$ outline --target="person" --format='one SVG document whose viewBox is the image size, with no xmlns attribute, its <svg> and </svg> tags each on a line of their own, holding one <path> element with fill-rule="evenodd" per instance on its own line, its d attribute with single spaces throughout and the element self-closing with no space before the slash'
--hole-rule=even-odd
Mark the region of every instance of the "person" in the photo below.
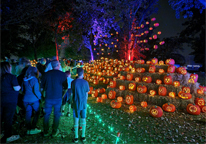
<svg viewBox="0 0 206 144">
<path fill-rule="evenodd" d="M 23 69 L 27 66 L 32 64 L 30 62 L 27 58 L 23 57 L 19 59 L 19 65 L 16 66 L 16 70 L 15 75 L 18 76 L 21 74 L 22 74 Z M 20 83 L 20 85 L 21 85 L 21 84 Z"/>
<path fill-rule="evenodd" d="M 12 120 L 15 113 L 16 107 L 17 106 L 18 94 L 21 87 L 19 85 L 17 79 L 15 75 L 11 74 L 11 64 L 10 66 L 9 62 L 1 62 L 1 84 L 1 90 L 0 88 L 1 94 L 1 107 L 0 111 L 1 123 L 1 129 L 2 127 L 2 120 L 4 120 L 4 135 L 1 139 L 1 143 L 4 143 L 13 141 L 18 139 L 21 137 L 18 135 L 12 135 Z"/>
<path fill-rule="evenodd" d="M 71 82 L 74 80 L 71 78 L 71 74 L 70 71 L 67 71 L 65 72 L 67 76 L 68 89 L 65 95 L 64 96 L 62 106 L 62 115 L 64 115 L 65 111 L 65 107 L 68 102 L 68 112 L 65 113 L 67 114 L 65 115 L 70 116 L 71 104 Z"/>
<path fill-rule="evenodd" d="M 78 128 L 79 118 L 81 117 L 80 125 L 82 126 L 82 135 L 81 139 L 84 143 L 86 140 L 85 136 L 86 128 L 86 114 L 87 102 L 89 89 L 89 85 L 87 81 L 83 79 L 84 72 L 83 68 L 77 68 L 77 72 L 78 76 L 75 80 L 72 81 L 71 86 L 72 91 L 73 95 L 73 101 L 72 105 L 73 109 L 74 127 L 75 136 L 74 141 L 76 143 L 78 143 Z"/>
<path fill-rule="evenodd" d="M 51 62 L 47 64 L 45 71 L 46 72 L 53 69 L 52 68 Z M 52 62 L 54 60 L 57 60 L 58 61 L 56 56 L 53 56 L 52 58 Z M 61 64 L 59 70 L 62 71 L 62 69 Z"/>
<path fill-rule="evenodd" d="M 41 75 L 41 77 L 44 73 L 46 69 L 46 60 L 47 59 L 44 58 L 40 59 L 40 60 L 39 64 L 38 62 L 36 66 Z"/>
<path fill-rule="evenodd" d="M 44 136 L 49 136 L 50 134 L 48 133 L 49 129 L 49 121 L 50 115 L 52 111 L 52 107 L 54 107 L 54 115 L 52 135 L 53 137 L 57 136 L 59 132 L 58 128 L 59 124 L 59 120 L 61 115 L 62 95 L 63 94 L 62 92 L 64 88 L 66 90 L 68 86 L 67 83 L 67 77 L 65 73 L 59 70 L 60 69 L 60 65 L 59 61 L 55 60 L 54 59 L 51 63 L 53 69 L 45 73 L 42 78 L 41 83 L 41 90 L 42 88 L 45 92 L 45 104 L 44 108 L 45 112 L 43 125 L 44 129 Z"/>
<path fill-rule="evenodd" d="M 29 66 L 26 72 L 25 76 L 23 80 L 23 83 L 21 91 L 22 91 L 24 95 L 23 98 L 23 102 L 25 109 L 26 113 L 25 116 L 25 120 L 27 128 L 27 134 L 37 134 L 41 132 L 41 130 L 37 129 L 36 126 L 39 116 L 39 107 L 40 103 L 41 95 L 39 88 L 39 83 L 37 77 L 38 79 L 38 71 L 36 67 Z M 31 121 L 32 113 L 33 111 L 35 112 L 34 114 L 32 124 Z"/>
</svg>

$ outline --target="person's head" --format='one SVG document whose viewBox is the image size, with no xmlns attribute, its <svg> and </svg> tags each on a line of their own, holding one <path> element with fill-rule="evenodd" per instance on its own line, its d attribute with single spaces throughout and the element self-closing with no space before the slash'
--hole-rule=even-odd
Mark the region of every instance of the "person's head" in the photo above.
<svg viewBox="0 0 206 144">
<path fill-rule="evenodd" d="M 27 69 L 24 77 L 26 78 L 35 77 L 33 76 L 38 77 L 39 74 L 37 68 L 36 67 L 28 66 L 28 68 Z"/>
<path fill-rule="evenodd" d="M 46 64 L 46 59 L 44 58 L 43 57 L 40 61 L 41 64 L 44 65 Z"/>
<path fill-rule="evenodd" d="M 83 68 L 77 68 L 77 73 L 79 78 L 80 77 L 81 78 L 82 77 L 83 78 L 84 71 Z"/>
<path fill-rule="evenodd" d="M 11 73 L 11 66 L 9 62 L 1 62 L 1 76 L 7 73 Z"/>
<path fill-rule="evenodd" d="M 59 61 L 55 60 L 54 59 L 51 63 L 52 68 L 54 69 L 58 69 L 59 70 L 60 69 L 60 65 Z"/>
<path fill-rule="evenodd" d="M 52 59 L 53 60 L 57 60 L 57 56 L 53 56 Z"/>
<path fill-rule="evenodd" d="M 23 57 L 19 59 L 19 64 L 23 65 L 24 67 L 28 65 L 32 65 L 31 64 L 30 62 L 27 58 Z"/>
<path fill-rule="evenodd" d="M 71 72 L 70 71 L 66 71 L 65 73 L 67 77 L 71 77 Z"/>
</svg>

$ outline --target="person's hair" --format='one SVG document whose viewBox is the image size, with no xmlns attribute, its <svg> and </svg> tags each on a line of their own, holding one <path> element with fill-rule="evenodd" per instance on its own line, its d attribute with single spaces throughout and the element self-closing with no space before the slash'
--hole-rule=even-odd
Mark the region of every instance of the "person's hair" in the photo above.
<svg viewBox="0 0 206 144">
<path fill-rule="evenodd" d="M 70 71 L 66 71 L 65 73 L 67 77 L 72 73 Z"/>
<path fill-rule="evenodd" d="M 52 62 L 51 60 L 51 65 L 53 69 L 59 66 L 59 61 L 55 60 L 53 60 Z"/>
<path fill-rule="evenodd" d="M 44 58 L 43 57 L 40 61 L 41 64 L 46 64 L 46 59 Z"/>
<path fill-rule="evenodd" d="M 10 68 L 11 66 L 9 62 L 1 62 L 1 66 L 0 70 L 1 68 L 0 74 L 1 72 L 1 77 L 7 73 L 10 73 Z"/>
<path fill-rule="evenodd" d="M 53 60 L 57 60 L 57 56 L 53 56 L 52 59 Z"/>
<path fill-rule="evenodd" d="M 32 76 L 38 77 L 38 71 L 36 67 L 29 66 L 27 69 L 24 77 L 27 78 L 34 77 Z"/>
<path fill-rule="evenodd" d="M 82 75 L 83 75 L 84 71 L 83 68 L 77 68 L 77 71 L 78 77 Z"/>
</svg>

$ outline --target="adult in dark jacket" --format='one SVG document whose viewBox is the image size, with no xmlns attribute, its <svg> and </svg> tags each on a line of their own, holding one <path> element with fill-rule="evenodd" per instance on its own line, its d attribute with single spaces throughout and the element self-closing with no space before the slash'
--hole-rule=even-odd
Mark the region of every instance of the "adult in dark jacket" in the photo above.
<svg viewBox="0 0 206 144">
<path fill-rule="evenodd" d="M 17 104 L 18 96 L 19 91 L 21 87 L 19 85 L 17 79 L 15 75 L 11 74 L 11 65 L 7 62 L 1 62 L 1 73 L 0 77 L 1 81 L 1 90 L 0 88 L 1 94 L 1 107 L 0 111 L 1 123 L 1 129 L 2 127 L 2 121 L 4 121 L 4 135 L 2 139 L 1 140 L 2 143 L 10 142 L 16 140 L 21 136 L 17 135 L 13 135 L 12 137 L 12 124 L 13 116 L 14 116 Z"/>
<path fill-rule="evenodd" d="M 44 136 L 49 136 L 48 129 L 49 131 L 49 121 L 50 115 L 52 111 L 52 107 L 54 107 L 54 115 L 52 135 L 53 137 L 57 136 L 58 132 L 59 121 L 61 114 L 62 97 L 63 93 L 63 89 L 67 90 L 68 85 L 67 84 L 67 77 L 65 73 L 59 70 L 60 69 L 60 65 L 59 61 L 55 60 L 54 59 L 51 63 L 53 69 L 51 70 L 50 70 L 43 75 L 41 82 L 41 87 L 44 91 L 45 89 L 45 104 L 44 127 Z"/>
<path fill-rule="evenodd" d="M 39 87 L 39 83 L 37 78 L 38 76 L 38 71 L 36 67 L 29 66 L 26 72 L 25 76 L 23 80 L 23 85 L 22 90 L 24 94 L 23 101 L 26 112 L 25 118 L 27 129 L 27 134 L 36 134 L 41 132 L 41 130 L 37 129 L 36 126 L 39 116 L 39 106 L 40 104 L 39 100 L 41 99 L 41 95 Z M 32 123 L 31 124 L 32 111 L 35 111 L 34 116 Z"/>
</svg>

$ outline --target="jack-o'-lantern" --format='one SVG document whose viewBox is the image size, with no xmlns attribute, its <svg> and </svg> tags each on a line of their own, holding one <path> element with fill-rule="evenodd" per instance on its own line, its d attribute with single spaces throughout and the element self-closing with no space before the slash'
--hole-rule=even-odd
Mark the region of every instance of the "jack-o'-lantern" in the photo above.
<svg viewBox="0 0 206 144">
<path fill-rule="evenodd" d="M 116 81 L 117 79 L 117 77 L 113 77 L 113 81 Z"/>
<path fill-rule="evenodd" d="M 125 90 L 125 86 L 124 85 L 120 85 L 119 88 L 119 90 Z"/>
<path fill-rule="evenodd" d="M 147 106 L 147 102 L 146 101 L 142 101 L 141 104 L 142 107 L 146 108 Z"/>
<path fill-rule="evenodd" d="M 155 65 L 158 64 L 158 59 L 157 58 L 153 58 L 151 61 L 151 64 Z"/>
<path fill-rule="evenodd" d="M 159 73 L 161 74 L 165 72 L 164 69 L 159 69 Z"/>
<path fill-rule="evenodd" d="M 136 72 L 136 69 L 134 68 L 132 68 L 131 72 L 134 73 Z"/>
<path fill-rule="evenodd" d="M 199 106 L 201 106 L 205 105 L 205 100 L 202 98 L 196 98 L 195 100 L 195 104 Z"/>
<path fill-rule="evenodd" d="M 182 87 L 182 91 L 185 93 L 190 93 L 190 87 Z"/>
<path fill-rule="evenodd" d="M 191 73 L 190 78 L 194 80 L 194 82 L 197 82 L 198 80 L 198 74 L 194 74 L 196 73 L 192 74 Z"/>
<path fill-rule="evenodd" d="M 105 93 L 105 89 L 103 88 L 99 88 L 97 89 L 98 93 Z"/>
<path fill-rule="evenodd" d="M 127 74 L 127 76 L 126 77 L 128 81 L 131 81 L 133 78 L 133 74 Z"/>
<path fill-rule="evenodd" d="M 206 92 L 206 86 L 198 86 L 202 89 L 203 89 L 204 92 Z"/>
<path fill-rule="evenodd" d="M 165 64 L 170 65 L 174 65 L 175 63 L 174 59 L 167 59 L 165 62 Z"/>
<path fill-rule="evenodd" d="M 157 118 L 162 116 L 163 115 L 163 111 L 161 107 L 157 106 L 152 106 L 150 109 L 150 115 L 153 117 Z"/>
<path fill-rule="evenodd" d="M 181 74 L 186 75 L 187 74 L 187 70 L 183 67 L 180 67 L 176 69 L 177 72 Z"/>
<path fill-rule="evenodd" d="M 130 105 L 133 104 L 133 95 L 127 95 L 125 99 L 126 104 Z"/>
<path fill-rule="evenodd" d="M 124 75 L 123 77 L 121 74 L 120 79 L 121 80 L 125 80 L 126 79 Z"/>
<path fill-rule="evenodd" d="M 150 65 L 151 63 L 151 61 L 147 61 L 146 64 Z"/>
<path fill-rule="evenodd" d="M 105 94 L 103 94 L 101 95 L 102 99 L 107 99 L 107 95 Z"/>
<path fill-rule="evenodd" d="M 110 103 L 110 105 L 112 108 L 116 108 L 116 109 L 121 107 L 121 102 L 118 102 L 114 100 L 113 99 Z"/>
<path fill-rule="evenodd" d="M 101 77 L 100 76 L 99 81 L 103 81 L 103 77 Z"/>
<path fill-rule="evenodd" d="M 194 79 L 190 78 L 188 79 L 188 83 L 195 83 Z"/>
<path fill-rule="evenodd" d="M 103 100 L 101 97 L 100 97 L 97 97 L 96 102 L 101 102 L 102 104 Z"/>
<path fill-rule="evenodd" d="M 117 101 L 119 102 L 123 102 L 123 97 L 117 97 Z"/>
<path fill-rule="evenodd" d="M 110 81 L 110 86 L 111 88 L 115 88 L 116 86 L 116 81 Z"/>
<path fill-rule="evenodd" d="M 109 90 L 108 97 L 110 99 L 115 99 L 116 95 L 116 92 L 112 90 L 110 92 Z"/>
<path fill-rule="evenodd" d="M 176 87 L 180 86 L 180 82 L 178 81 L 174 81 L 173 84 L 174 87 Z"/>
<path fill-rule="evenodd" d="M 108 84 L 109 82 L 108 83 L 107 79 L 103 78 L 103 82 L 104 84 Z"/>
<path fill-rule="evenodd" d="M 154 66 L 149 66 L 149 73 L 155 73 L 156 67 Z"/>
<path fill-rule="evenodd" d="M 90 89 L 88 93 L 89 94 L 91 94 L 93 90 L 93 87 L 90 87 Z"/>
<path fill-rule="evenodd" d="M 156 82 L 156 84 L 162 84 L 162 81 L 159 79 L 157 79 Z"/>
<path fill-rule="evenodd" d="M 144 73 L 145 72 L 145 68 L 140 68 L 142 67 L 136 69 L 136 71 L 140 73 Z"/>
<path fill-rule="evenodd" d="M 129 67 L 125 67 L 124 66 L 123 71 L 129 71 L 130 70 Z"/>
<path fill-rule="evenodd" d="M 164 84 L 171 85 L 172 83 L 172 77 L 170 75 L 166 75 L 165 77 L 164 75 Z"/>
<path fill-rule="evenodd" d="M 158 94 L 161 96 L 166 96 L 167 92 L 167 91 L 166 87 L 162 86 L 161 85 L 158 89 Z"/>
<path fill-rule="evenodd" d="M 152 96 L 156 95 L 156 91 L 155 90 L 151 90 L 149 91 L 150 95 L 151 96 Z"/>
<path fill-rule="evenodd" d="M 193 96 L 189 93 L 186 93 L 182 91 L 181 90 L 178 94 L 178 98 L 179 97 L 183 99 L 191 99 L 192 97 Z"/>
<path fill-rule="evenodd" d="M 200 94 L 204 94 L 204 90 L 200 88 L 198 90 L 197 88 L 197 93 Z"/>
<path fill-rule="evenodd" d="M 175 92 L 169 92 L 169 97 L 175 98 L 176 94 Z"/>
<path fill-rule="evenodd" d="M 97 85 L 98 83 L 99 85 L 99 81 L 96 79 L 94 79 L 93 82 L 93 84 Z"/>
<path fill-rule="evenodd" d="M 140 82 L 141 81 L 141 77 L 136 77 L 135 80 L 135 82 Z"/>
<path fill-rule="evenodd" d="M 139 85 L 137 88 L 137 92 L 142 93 L 146 93 L 147 91 L 147 87 L 143 85 Z"/>
<path fill-rule="evenodd" d="M 164 61 L 160 60 L 162 61 L 159 61 L 159 65 L 164 65 Z"/>
<path fill-rule="evenodd" d="M 200 111 L 200 107 L 198 105 L 192 104 L 188 104 L 187 107 L 187 112 L 190 114 L 195 115 L 199 115 L 201 110 Z"/>
<path fill-rule="evenodd" d="M 163 104 L 162 109 L 167 112 L 173 112 L 177 109 L 176 108 L 173 104 L 164 103 L 166 104 Z"/>
<path fill-rule="evenodd" d="M 97 97 L 98 95 L 98 90 L 93 90 L 91 96 L 93 97 Z"/>
<path fill-rule="evenodd" d="M 150 83 L 152 82 L 152 80 L 151 76 L 144 76 L 142 79 L 143 82 Z"/>
<path fill-rule="evenodd" d="M 174 65 L 170 65 L 169 67 L 168 65 L 167 72 L 170 73 L 174 73 L 175 71 L 175 66 Z"/>
<path fill-rule="evenodd" d="M 129 108 L 130 112 L 132 112 L 132 113 L 136 111 L 137 109 L 138 108 L 134 105 L 131 105 Z"/>
<path fill-rule="evenodd" d="M 128 88 L 129 90 L 134 91 L 136 90 L 136 83 L 129 83 Z"/>
<path fill-rule="evenodd" d="M 201 112 L 206 113 L 206 105 L 202 105 L 204 106 L 200 106 Z"/>
</svg>

